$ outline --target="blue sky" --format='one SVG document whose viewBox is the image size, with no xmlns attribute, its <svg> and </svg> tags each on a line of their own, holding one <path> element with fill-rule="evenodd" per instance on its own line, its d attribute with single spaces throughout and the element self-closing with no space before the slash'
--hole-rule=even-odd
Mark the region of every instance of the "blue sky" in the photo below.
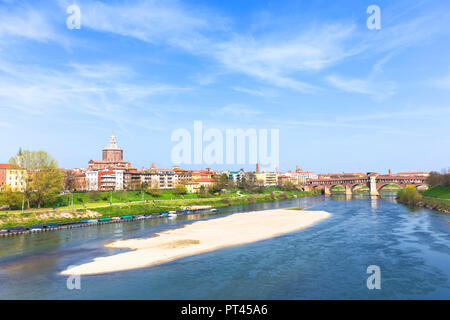
<svg viewBox="0 0 450 320">
<path fill-rule="evenodd" d="M 86 167 L 89 159 L 99 159 L 113 129 L 126 158 L 136 167 L 149 167 L 153 161 L 160 167 L 171 167 L 171 133 L 180 127 L 192 131 L 194 120 L 202 120 L 206 128 L 280 129 L 280 170 L 294 169 L 296 165 L 315 172 L 370 171 L 386 172 L 390 168 L 395 171 L 439 170 L 450 165 L 450 4 L 442 1 L 331 1 L 327 0 L 265 1 L 38 1 L 0 0 L 0 162 L 5 162 L 20 149 L 45 150 L 58 160 L 60 167 Z M 74 3 L 81 8 L 81 30 L 66 28 L 67 7 Z M 369 30 L 366 25 L 368 6 L 373 4 L 381 7 L 381 30 Z"/>
</svg>

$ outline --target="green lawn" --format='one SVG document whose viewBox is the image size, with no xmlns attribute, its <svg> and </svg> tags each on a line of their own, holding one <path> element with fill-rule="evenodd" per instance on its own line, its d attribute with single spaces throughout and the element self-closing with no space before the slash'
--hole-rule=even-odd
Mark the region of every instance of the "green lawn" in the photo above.
<svg viewBox="0 0 450 320">
<path fill-rule="evenodd" d="M 434 186 L 432 187 L 431 187 L 427 190 L 421 192 L 423 196 L 427 197 L 431 197 L 443 199 L 450 199 L 450 187 L 446 187 Z"/>
</svg>

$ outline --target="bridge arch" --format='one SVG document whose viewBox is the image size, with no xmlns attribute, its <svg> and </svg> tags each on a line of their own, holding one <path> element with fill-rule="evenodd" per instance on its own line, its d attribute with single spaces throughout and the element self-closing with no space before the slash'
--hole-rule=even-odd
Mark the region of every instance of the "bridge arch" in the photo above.
<svg viewBox="0 0 450 320">
<path fill-rule="evenodd" d="M 377 186 L 378 193 L 379 192 L 384 188 L 389 185 L 394 186 L 394 185 L 398 187 L 398 190 L 404 187 L 402 184 L 393 182 L 385 182 L 387 183 L 382 183 L 382 184 Z"/>
<path fill-rule="evenodd" d="M 355 188 L 358 187 L 365 187 L 367 188 L 367 192 L 370 192 L 370 186 L 366 183 L 355 183 L 357 184 L 353 184 L 351 187 L 352 194 L 353 193 L 355 192 Z"/>
</svg>

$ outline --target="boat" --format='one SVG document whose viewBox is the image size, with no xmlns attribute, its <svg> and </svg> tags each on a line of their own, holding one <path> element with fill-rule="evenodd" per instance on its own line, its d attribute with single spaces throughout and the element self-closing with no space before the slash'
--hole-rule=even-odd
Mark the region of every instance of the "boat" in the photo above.
<svg viewBox="0 0 450 320">
<path fill-rule="evenodd" d="M 30 231 L 40 231 L 46 227 L 47 226 L 41 225 L 34 225 L 29 227 Z"/>
<path fill-rule="evenodd" d="M 209 211 L 211 212 L 217 212 L 218 210 L 214 208 Z"/>
<path fill-rule="evenodd" d="M 129 220 L 133 219 L 133 216 L 123 216 L 119 218 L 122 220 Z"/>
<path fill-rule="evenodd" d="M 98 222 L 106 222 L 111 221 L 111 218 L 102 218 L 98 219 Z"/>
<path fill-rule="evenodd" d="M 172 212 L 168 214 L 169 219 L 173 219 L 177 217 L 177 214 Z"/>
<path fill-rule="evenodd" d="M 111 220 L 114 221 L 118 221 L 122 219 L 119 217 L 112 217 Z"/>
<path fill-rule="evenodd" d="M 7 230 L 6 228 L 7 232 L 22 232 L 27 231 L 30 229 L 26 227 L 11 227 L 13 228 L 7 228 Z"/>
</svg>

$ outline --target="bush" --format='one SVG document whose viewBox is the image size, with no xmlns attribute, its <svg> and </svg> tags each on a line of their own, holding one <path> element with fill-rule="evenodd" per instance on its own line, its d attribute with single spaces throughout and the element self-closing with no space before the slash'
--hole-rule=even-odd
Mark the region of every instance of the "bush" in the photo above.
<svg viewBox="0 0 450 320">
<path fill-rule="evenodd" d="M 408 185 L 408 186 L 398 191 L 397 198 L 397 200 L 404 203 L 411 204 L 415 204 L 421 201 L 422 201 L 422 196 L 421 194 L 417 192 L 416 187 L 413 185 Z"/>
<path fill-rule="evenodd" d="M 187 189 L 184 185 L 178 184 L 178 186 L 177 184 L 173 190 L 173 194 L 178 195 L 182 195 L 187 193 Z"/>
<path fill-rule="evenodd" d="M 158 185 L 156 185 L 152 187 L 147 187 L 146 192 L 152 196 L 154 197 L 158 197 L 161 196 L 162 192 Z"/>
<path fill-rule="evenodd" d="M 285 200 L 286 200 L 290 197 L 284 192 L 283 191 L 280 195 L 284 201 Z"/>
<path fill-rule="evenodd" d="M 250 195 L 247 199 L 251 204 L 255 204 L 256 202 L 256 201 L 255 197 L 251 196 Z"/>
<path fill-rule="evenodd" d="M 276 200 L 275 192 L 273 191 L 271 191 L 270 196 L 272 200 Z"/>
</svg>

